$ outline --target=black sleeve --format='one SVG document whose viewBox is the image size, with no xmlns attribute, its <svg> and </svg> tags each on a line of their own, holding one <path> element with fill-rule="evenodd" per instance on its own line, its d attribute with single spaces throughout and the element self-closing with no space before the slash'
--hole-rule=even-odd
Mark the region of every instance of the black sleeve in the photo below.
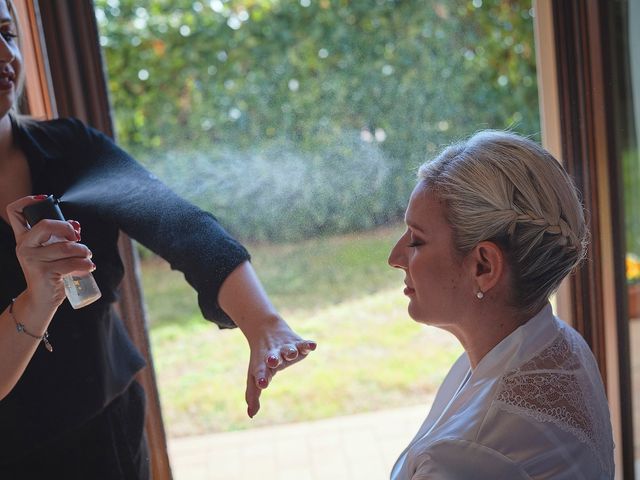
<svg viewBox="0 0 640 480">
<path fill-rule="evenodd" d="M 181 198 L 101 132 L 85 126 L 77 120 L 70 120 L 83 132 L 86 149 L 82 160 L 81 177 L 89 178 L 96 190 L 96 208 L 100 215 L 116 224 L 124 232 L 169 262 L 171 268 L 183 272 L 187 282 L 198 292 L 198 302 L 204 318 L 216 323 L 222 328 L 232 328 L 236 325 L 220 308 L 217 300 L 220 287 L 228 275 L 242 263 L 251 259 L 247 250 L 224 230 L 213 215 L 200 209 Z"/>
</svg>

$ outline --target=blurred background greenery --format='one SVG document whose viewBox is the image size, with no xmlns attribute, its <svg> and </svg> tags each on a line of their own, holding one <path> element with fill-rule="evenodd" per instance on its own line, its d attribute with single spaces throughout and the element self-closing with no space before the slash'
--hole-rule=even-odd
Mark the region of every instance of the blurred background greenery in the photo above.
<svg viewBox="0 0 640 480">
<path fill-rule="evenodd" d="M 531 0 L 500 0 L 144 0 L 95 0 L 96 10 L 119 143 L 179 193 L 216 216 L 230 232 L 249 245 L 257 270 L 276 305 L 297 330 L 321 342 L 313 357 L 276 380 L 264 394 L 263 412 L 249 423 L 242 407 L 247 350 L 238 332 L 219 331 L 201 319 L 193 293 L 180 275 L 144 250 L 142 269 L 153 349 L 164 412 L 170 436 L 242 428 L 263 424 L 294 421 L 422 403 L 426 392 L 433 392 L 461 349 L 449 334 L 417 325 L 407 318 L 401 275 L 385 265 L 388 252 L 402 230 L 402 216 L 419 165 L 435 155 L 442 146 L 482 128 L 510 129 L 539 140 L 539 124 Z"/>
<path fill-rule="evenodd" d="M 242 240 L 295 240 L 315 235 L 365 230 L 400 218 L 413 182 L 415 168 L 449 142 L 483 128 L 507 128 L 539 138 L 539 122 L 531 2 L 511 0 L 437 1 L 411 0 L 215 0 L 95 0 L 119 142 L 194 203 L 214 212 L 228 229 Z"/>
</svg>

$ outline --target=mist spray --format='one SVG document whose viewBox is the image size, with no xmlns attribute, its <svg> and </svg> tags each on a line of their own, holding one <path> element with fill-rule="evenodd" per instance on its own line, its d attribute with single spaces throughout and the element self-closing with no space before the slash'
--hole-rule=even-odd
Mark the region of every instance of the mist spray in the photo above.
<svg viewBox="0 0 640 480">
<path fill-rule="evenodd" d="M 84 275 L 67 275 L 63 277 L 63 281 L 66 295 L 71 305 L 74 309 L 78 309 L 90 304 L 97 300 L 101 297 L 101 293 L 92 274 L 88 273 Z M 40 220 L 47 219 L 66 221 L 60 209 L 58 200 L 51 195 L 42 201 L 28 206 L 23 209 L 23 214 L 31 226 L 37 224 Z M 45 245 L 68 240 L 53 235 L 46 243 Z"/>
</svg>

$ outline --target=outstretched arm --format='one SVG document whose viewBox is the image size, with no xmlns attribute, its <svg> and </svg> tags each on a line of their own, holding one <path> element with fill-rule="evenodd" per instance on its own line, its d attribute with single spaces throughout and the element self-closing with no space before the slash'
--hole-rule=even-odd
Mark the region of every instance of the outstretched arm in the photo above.
<svg viewBox="0 0 640 480">
<path fill-rule="evenodd" d="M 266 388 L 277 371 L 305 358 L 308 353 L 316 348 L 316 342 L 300 338 L 278 314 L 266 294 L 251 264 L 247 261 L 239 265 L 224 281 L 219 291 L 218 302 L 220 306 L 241 330 L 247 339 L 251 350 L 247 378 L 246 399 L 248 407 L 247 413 L 252 418 L 260 408 L 259 398 L 262 389 Z"/>
</svg>

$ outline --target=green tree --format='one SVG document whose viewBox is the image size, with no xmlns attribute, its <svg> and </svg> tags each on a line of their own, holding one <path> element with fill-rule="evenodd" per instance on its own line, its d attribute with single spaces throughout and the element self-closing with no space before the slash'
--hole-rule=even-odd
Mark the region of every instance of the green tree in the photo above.
<svg viewBox="0 0 640 480">
<path fill-rule="evenodd" d="M 225 171 L 229 176 L 227 163 L 245 162 L 246 171 L 236 179 L 244 183 L 258 164 L 286 175 L 296 163 L 302 163 L 298 185 L 288 184 L 286 194 L 271 196 L 270 228 L 257 214 L 240 220 L 239 209 L 250 208 L 258 187 L 279 190 L 261 183 L 227 188 L 223 199 L 215 191 L 194 201 L 214 210 L 231 230 L 243 237 L 292 238 L 320 231 L 346 231 L 382 223 L 400 215 L 414 181 L 412 171 L 442 146 L 481 128 L 509 128 L 537 138 L 539 131 L 531 1 L 317 0 L 213 0 L 209 2 L 186 0 L 95 0 L 120 143 L 154 170 L 197 175 L 192 165 L 213 165 L 210 175 Z M 368 187 L 358 175 L 369 155 L 384 158 L 375 185 Z M 229 202 L 239 208 L 224 210 Z M 295 222 L 283 221 L 294 213 Z M 301 208 L 291 213 L 292 202 Z M 239 190 L 249 192 L 236 199 Z M 217 176 L 214 185 L 225 183 Z"/>
</svg>

